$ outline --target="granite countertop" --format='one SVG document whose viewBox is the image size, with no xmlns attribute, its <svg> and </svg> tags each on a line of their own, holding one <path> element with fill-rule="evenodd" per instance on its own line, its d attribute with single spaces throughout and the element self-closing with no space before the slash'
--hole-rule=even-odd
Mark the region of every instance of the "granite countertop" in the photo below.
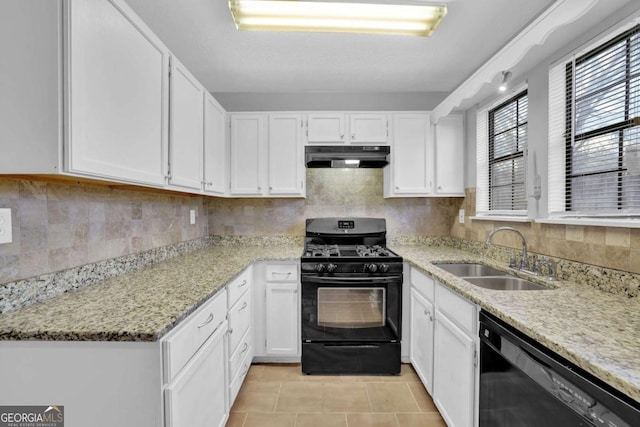
<svg viewBox="0 0 640 427">
<path fill-rule="evenodd" d="M 157 341 L 253 262 L 259 260 L 298 260 L 302 253 L 302 241 L 264 244 L 241 241 L 215 245 L 71 292 L 0 316 L 0 340 L 83 340 L 106 341 Z M 446 246 L 417 244 L 405 245 L 391 245 L 407 262 L 432 276 L 442 283 L 602 380 L 640 402 L 640 300 L 607 293 L 590 286 L 561 281 L 545 282 L 554 289 L 541 291 L 498 291 L 479 288 L 433 265 L 438 262 L 478 262 L 505 270 L 506 266 L 484 256 Z M 541 281 L 537 278 L 525 277 L 533 281 Z"/>
<path fill-rule="evenodd" d="M 216 293 L 254 261 L 261 260 L 299 260 L 303 250 L 302 244 L 253 245 L 243 243 L 210 246 L 133 272 L 106 280 L 98 284 L 88 286 L 18 310 L 0 315 L 0 340 L 72 340 L 95 341 L 156 341 Z"/>
<path fill-rule="evenodd" d="M 590 286 L 561 281 L 550 282 L 527 276 L 520 276 L 546 285 L 554 289 L 535 291 L 499 291 L 480 288 L 431 264 L 441 262 L 478 262 L 507 271 L 506 264 L 497 263 L 491 259 L 464 251 L 445 247 L 429 247 L 417 245 L 394 245 L 392 249 L 402 255 L 406 261 L 460 294 L 546 346 L 588 372 L 640 402 L 640 300 L 607 293 Z"/>
</svg>

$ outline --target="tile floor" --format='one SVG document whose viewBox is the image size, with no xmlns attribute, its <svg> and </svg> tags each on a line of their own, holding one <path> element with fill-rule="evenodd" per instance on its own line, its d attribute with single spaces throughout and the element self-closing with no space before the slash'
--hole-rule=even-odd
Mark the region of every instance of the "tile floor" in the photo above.
<svg viewBox="0 0 640 427">
<path fill-rule="evenodd" d="M 423 387 L 413 368 L 407 364 L 403 364 L 400 376 L 312 376 L 303 374 L 298 364 L 258 364 L 252 366 L 232 408 L 226 427 L 442 427 L 446 426 L 431 399 Z"/>
</svg>

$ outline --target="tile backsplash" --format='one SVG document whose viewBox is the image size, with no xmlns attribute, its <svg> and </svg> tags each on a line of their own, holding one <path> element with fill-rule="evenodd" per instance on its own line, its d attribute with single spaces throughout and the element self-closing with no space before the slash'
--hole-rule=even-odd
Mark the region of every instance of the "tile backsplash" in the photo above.
<svg viewBox="0 0 640 427">
<path fill-rule="evenodd" d="M 12 209 L 12 219 L 13 243 L 0 245 L 0 283 L 4 283 L 134 253 L 207 236 L 208 232 L 208 222 L 202 197 L 122 189 L 72 182 L 67 183 L 0 178 L 0 207 Z M 195 225 L 189 225 L 189 212 L 192 208 L 196 211 L 197 219 Z"/>
<path fill-rule="evenodd" d="M 640 273 L 640 229 L 594 226 L 585 226 L 531 223 L 520 223 L 478 220 L 470 220 L 469 216 L 475 215 L 475 188 L 466 189 L 466 197 L 461 203 L 460 208 L 464 208 L 466 216 L 464 224 L 453 223 L 451 235 L 465 239 L 475 241 L 484 242 L 491 231 L 497 227 L 507 225 L 516 228 L 525 236 L 530 252 L 608 268 L 636 273 Z M 515 248 L 519 251 L 521 247 L 520 240 L 515 233 L 497 233 L 491 241 L 496 244 Z"/>
<path fill-rule="evenodd" d="M 306 173 L 307 199 L 209 199 L 205 201 L 209 215 L 209 230 L 214 235 L 304 235 L 305 219 L 314 217 L 361 216 L 387 218 L 388 235 L 426 235 L 445 236 L 450 234 L 451 225 L 456 217 L 461 198 L 394 198 L 384 199 L 383 194 L 383 169 L 307 169 Z"/>
</svg>

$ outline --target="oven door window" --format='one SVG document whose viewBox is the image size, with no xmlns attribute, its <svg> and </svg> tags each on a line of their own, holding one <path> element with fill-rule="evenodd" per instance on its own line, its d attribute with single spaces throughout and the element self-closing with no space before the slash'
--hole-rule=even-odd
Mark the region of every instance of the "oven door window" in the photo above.
<svg viewBox="0 0 640 427">
<path fill-rule="evenodd" d="M 387 289 L 378 287 L 359 287 L 355 288 L 341 287 L 318 287 L 317 292 L 317 320 L 318 326 L 336 328 L 346 328 L 350 329 L 359 328 L 384 327 L 386 323 L 386 305 L 385 298 Z"/>
</svg>

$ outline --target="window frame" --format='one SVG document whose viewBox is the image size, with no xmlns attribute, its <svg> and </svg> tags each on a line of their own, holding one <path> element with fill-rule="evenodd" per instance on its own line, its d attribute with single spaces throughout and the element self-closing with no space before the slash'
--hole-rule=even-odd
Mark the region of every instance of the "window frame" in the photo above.
<svg viewBox="0 0 640 427">
<path fill-rule="evenodd" d="M 527 98 L 527 110 L 528 108 L 528 88 L 519 91 L 514 95 L 488 110 L 487 124 L 488 130 L 488 180 L 489 202 L 488 210 L 492 212 L 519 212 L 527 211 L 527 198 L 526 194 L 527 182 L 527 163 L 528 129 L 529 117 L 527 113 L 527 121 L 523 123 L 519 122 L 520 99 Z M 523 167 L 523 182 L 522 180 L 523 192 L 522 196 L 525 205 L 524 209 L 515 209 L 515 200 L 512 193 L 511 202 L 510 200 L 511 209 L 494 209 L 493 189 L 499 186 L 493 184 L 493 169 L 495 164 L 510 160 L 514 160 L 522 157 Z M 516 146 L 521 149 L 518 151 L 506 154 L 494 159 L 495 147 L 495 138 L 499 135 L 516 129 Z M 515 112 L 516 122 L 515 126 L 505 129 L 498 133 L 495 132 L 495 123 L 494 116 L 496 112 L 506 107 L 511 104 L 515 104 Z M 527 130 L 527 139 L 524 147 L 520 147 L 520 135 L 519 130 L 522 126 L 526 126 Z M 514 167 L 511 167 L 511 181 L 507 184 L 501 185 L 500 187 L 514 186 L 514 184 L 520 184 L 515 181 Z"/>
<path fill-rule="evenodd" d="M 622 193 L 624 187 L 622 178 L 625 172 L 624 159 L 624 131 L 639 125 L 638 119 L 630 116 L 631 84 L 633 78 L 630 59 L 632 54 L 631 47 L 633 36 L 640 33 L 640 24 L 637 24 L 588 49 L 573 60 L 567 61 L 565 67 L 565 101 L 566 105 L 565 128 L 565 213 L 596 218 L 600 216 L 613 215 L 620 213 L 624 210 Z M 626 40 L 625 54 L 624 97 L 624 120 L 610 124 L 578 134 L 574 134 L 574 116 L 578 99 L 573 96 L 575 92 L 576 68 L 581 64 L 586 62 L 620 43 Z M 577 200 L 572 197 L 572 179 L 588 176 L 603 175 L 617 173 L 617 196 L 616 209 L 599 210 L 584 212 L 572 209 Z M 573 151 L 576 141 L 583 141 L 595 137 L 613 133 L 617 132 L 617 167 L 613 169 L 602 170 L 595 172 L 573 173 Z M 640 215 L 640 209 L 632 209 L 631 215 Z M 594 90 L 603 90 L 607 85 Z"/>
</svg>

